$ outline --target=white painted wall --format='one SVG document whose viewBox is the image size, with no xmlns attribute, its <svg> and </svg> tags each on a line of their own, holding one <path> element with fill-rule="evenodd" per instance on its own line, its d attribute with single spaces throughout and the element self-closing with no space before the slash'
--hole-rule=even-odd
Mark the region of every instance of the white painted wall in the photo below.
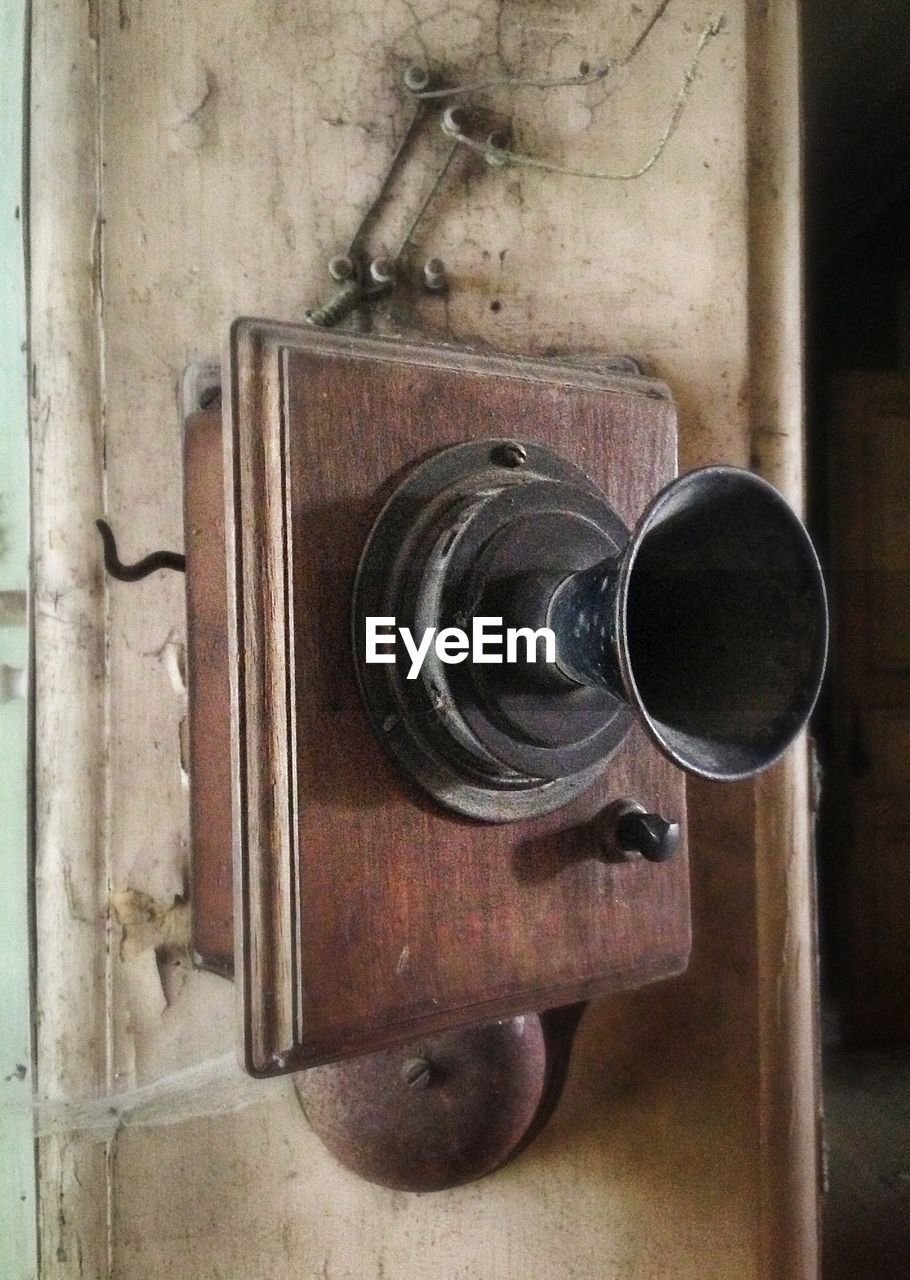
<svg viewBox="0 0 910 1280">
<path fill-rule="evenodd" d="M 29 512 L 28 441 L 28 398 L 26 336 L 24 117 L 26 73 L 26 11 L 20 0 L 0 0 L 0 126 L 4 135 L 0 156 L 0 387 L 0 1274 L 14 1280 L 31 1280 L 35 1275 L 37 1246 L 34 1142 L 29 1104 L 33 1086 L 30 981 L 28 802 L 28 643 L 27 610 Z"/>
<path fill-rule="evenodd" d="M 185 630 L 181 580 L 163 574 L 136 586 L 103 583 L 91 520 L 107 510 L 128 555 L 182 543 L 178 381 L 186 363 L 218 352 L 230 320 L 244 312 L 292 320 L 326 292 L 325 259 L 344 245 L 388 164 L 409 112 L 397 86 L 405 62 L 424 57 L 464 76 L 515 69 L 567 70 L 631 47 L 647 15 L 620 1 L 358 0 L 348 5 L 212 0 L 177 7 L 158 0 L 97 0 L 80 8 L 34 0 L 32 316 L 39 709 L 38 805 L 39 1087 L 53 1097 L 87 1097 L 147 1083 L 231 1051 L 233 988 L 178 959 L 156 964 L 156 928 L 122 927 L 109 905 L 135 890 L 166 909 L 185 890 L 189 850 L 179 742 L 186 701 L 176 676 Z M 369 1187 L 336 1167 L 312 1135 L 286 1087 L 233 1114 L 123 1131 L 104 1142 L 78 1131 L 45 1140 L 41 1164 L 45 1276 L 258 1280 L 284 1276 L 460 1280 L 812 1276 L 815 1270 L 809 916 L 800 756 L 755 787 L 691 787 L 695 954 L 686 978 L 603 1002 L 586 1015 L 564 1098 L 547 1132 L 514 1166 L 475 1186 L 421 1199 Z M 752 460 L 799 499 L 801 437 L 796 44 L 792 4 L 728 0 L 724 31 L 707 50 L 679 127 L 658 165 L 637 183 L 602 183 L 460 162 L 416 242 L 449 265 L 450 299 L 416 298 L 380 324 L 419 323 L 430 336 L 530 353 L 569 349 L 632 353 L 672 386 L 680 404 L 682 464 Z M 671 0 L 635 63 L 595 90 L 495 92 L 486 104 L 510 118 L 523 148 L 579 166 L 636 165 L 663 130 L 699 33 L 716 8 L 703 0 Z M 375 247 L 392 248 L 442 143 L 430 134 L 376 233 Z"/>
</svg>

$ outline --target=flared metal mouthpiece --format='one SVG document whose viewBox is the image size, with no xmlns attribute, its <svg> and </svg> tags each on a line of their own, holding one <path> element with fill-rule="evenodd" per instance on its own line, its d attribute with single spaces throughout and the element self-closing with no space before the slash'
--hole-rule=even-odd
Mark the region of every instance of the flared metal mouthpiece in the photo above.
<svg viewBox="0 0 910 1280">
<path fill-rule="evenodd" d="M 684 770 L 710 779 L 733 780 L 756 774 L 775 761 L 804 726 L 815 704 L 825 667 L 827 644 L 827 611 L 824 585 L 816 553 L 802 523 L 774 487 L 748 472 L 729 467 L 711 467 L 682 476 L 660 492 L 639 521 L 623 553 L 566 578 L 552 594 L 548 617 L 557 639 L 557 667 L 576 683 L 609 687 L 626 698 L 660 748 Z"/>
<path fill-rule="evenodd" d="M 377 735 L 402 768 L 445 806 L 488 821 L 510 821 L 558 807 L 591 786 L 638 717 L 657 746 L 681 768 L 706 778 L 731 781 L 753 775 L 776 761 L 806 722 L 820 689 L 827 649 L 827 608 L 819 562 L 803 524 L 776 490 L 749 472 L 722 466 L 693 471 L 660 491 L 630 534 L 603 492 L 580 470 L 540 444 L 488 439 L 453 446 L 418 464 L 394 492 L 374 525 L 358 571 L 353 604 L 354 645 L 361 691 Z M 454 659 L 430 650 L 415 677 L 402 657 L 371 666 L 365 640 L 370 617 L 392 617 L 418 637 L 493 619 L 525 637 L 552 632 L 553 648 L 546 655 Z"/>
</svg>

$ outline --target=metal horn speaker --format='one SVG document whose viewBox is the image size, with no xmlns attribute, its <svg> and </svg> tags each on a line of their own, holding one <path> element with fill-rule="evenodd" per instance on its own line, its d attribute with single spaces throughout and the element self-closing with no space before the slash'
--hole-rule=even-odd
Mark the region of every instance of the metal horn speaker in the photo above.
<svg viewBox="0 0 910 1280">
<path fill-rule="evenodd" d="M 661 751 L 688 772 L 719 781 L 746 778 L 773 764 L 796 736 L 812 712 L 825 668 L 828 608 L 818 559 L 804 525 L 770 484 L 746 471 L 718 465 L 682 475 L 657 494 L 630 534 L 603 492 L 580 470 L 541 445 L 486 439 L 446 448 L 413 468 L 382 509 L 365 545 L 353 592 L 353 640 L 359 683 L 376 734 L 401 768 L 441 803 L 458 812 L 488 821 L 506 821 L 546 812 L 566 803 L 595 781 L 637 716 Z M 550 662 L 529 643 L 509 661 L 444 660 L 431 648 L 417 676 L 406 654 L 381 664 L 366 662 L 366 621 L 370 617 L 390 618 L 420 636 L 429 627 L 470 629 L 476 618 L 500 618 L 504 629 L 550 630 L 556 641 Z"/>
</svg>

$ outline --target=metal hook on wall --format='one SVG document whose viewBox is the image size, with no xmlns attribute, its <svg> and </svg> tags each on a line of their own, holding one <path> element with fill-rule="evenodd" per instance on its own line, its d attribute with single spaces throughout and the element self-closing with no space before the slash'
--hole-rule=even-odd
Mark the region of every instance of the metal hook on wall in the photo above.
<svg viewBox="0 0 910 1280">
<path fill-rule="evenodd" d="M 131 565 L 124 564 L 120 559 L 114 534 L 109 524 L 99 518 L 95 523 L 103 542 L 105 569 L 109 575 L 119 581 L 130 582 L 138 581 L 159 570 L 186 571 L 186 556 L 182 553 L 164 550 L 153 552 Z"/>
</svg>

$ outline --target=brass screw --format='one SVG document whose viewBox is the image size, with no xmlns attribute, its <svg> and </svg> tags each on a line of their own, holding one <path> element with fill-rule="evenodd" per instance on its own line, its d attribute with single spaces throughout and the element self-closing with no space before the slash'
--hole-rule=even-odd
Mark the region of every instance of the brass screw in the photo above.
<svg viewBox="0 0 910 1280">
<path fill-rule="evenodd" d="M 352 279 L 341 284 L 336 292 L 325 305 L 306 312 L 304 317 L 307 323 L 316 327 L 332 327 L 359 306 L 362 296 L 362 291 L 358 280 Z"/>
</svg>

